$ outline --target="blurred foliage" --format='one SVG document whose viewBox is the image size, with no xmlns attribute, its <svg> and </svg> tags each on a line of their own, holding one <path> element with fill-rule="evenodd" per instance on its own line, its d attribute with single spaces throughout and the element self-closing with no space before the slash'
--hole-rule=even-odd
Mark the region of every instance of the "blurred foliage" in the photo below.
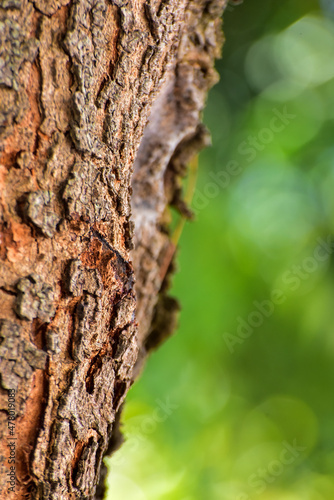
<svg viewBox="0 0 334 500">
<path fill-rule="evenodd" d="M 224 18 L 225 43 L 223 58 L 217 65 L 222 81 L 211 91 L 204 119 L 212 132 L 213 146 L 201 154 L 199 179 L 193 203 L 198 222 L 186 225 L 180 244 L 179 269 L 172 292 L 179 298 L 183 306 L 178 333 L 150 358 L 143 376 L 130 391 L 123 418 L 126 443 L 110 461 L 109 498 L 115 500 L 330 500 L 334 498 L 333 399 L 330 395 L 334 380 L 334 289 L 333 266 L 334 150 L 333 139 L 334 97 L 334 0 L 269 1 L 247 0 L 242 6 L 228 8 Z"/>
</svg>

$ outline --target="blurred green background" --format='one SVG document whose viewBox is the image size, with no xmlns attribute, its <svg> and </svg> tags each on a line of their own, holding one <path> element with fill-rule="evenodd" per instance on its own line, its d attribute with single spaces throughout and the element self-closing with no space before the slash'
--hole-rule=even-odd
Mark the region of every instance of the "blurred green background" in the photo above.
<svg viewBox="0 0 334 500">
<path fill-rule="evenodd" d="M 193 204 L 198 221 L 186 225 L 180 241 L 179 268 L 172 292 L 183 303 L 178 333 L 152 355 L 141 378 L 130 391 L 123 416 L 126 444 L 110 459 L 109 500 L 334 500 L 334 405 L 332 396 L 334 379 L 334 285 L 332 249 L 334 195 L 333 134 L 334 102 L 334 1 L 295 0 L 271 1 L 248 0 L 239 7 L 229 6 L 224 16 L 225 43 L 223 57 L 216 65 L 222 80 L 210 93 L 204 119 L 213 136 L 213 146 L 200 154 L 200 173 Z"/>
</svg>

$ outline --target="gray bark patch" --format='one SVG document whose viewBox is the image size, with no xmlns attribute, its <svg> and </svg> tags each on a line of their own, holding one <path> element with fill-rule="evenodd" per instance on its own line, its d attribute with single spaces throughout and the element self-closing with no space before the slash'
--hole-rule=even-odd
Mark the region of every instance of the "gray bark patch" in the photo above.
<svg viewBox="0 0 334 500">
<path fill-rule="evenodd" d="M 39 276 L 34 273 L 25 278 L 21 278 L 17 284 L 18 296 L 17 295 L 16 310 L 17 314 L 23 319 L 31 320 L 38 318 L 48 323 L 55 312 L 53 303 L 54 301 L 54 292 L 52 287 L 43 282 Z"/>
</svg>

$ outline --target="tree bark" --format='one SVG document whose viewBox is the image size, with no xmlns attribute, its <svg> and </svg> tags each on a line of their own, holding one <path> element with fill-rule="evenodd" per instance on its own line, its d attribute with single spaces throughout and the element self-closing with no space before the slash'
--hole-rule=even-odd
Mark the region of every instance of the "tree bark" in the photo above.
<svg viewBox="0 0 334 500">
<path fill-rule="evenodd" d="M 0 11 L 0 273 L 0 441 L 2 498 L 13 499 L 33 498 L 57 500 L 103 498 L 104 456 L 117 447 L 120 441 L 118 426 L 121 406 L 150 349 L 155 348 L 174 328 L 178 303 L 167 294 L 174 249 L 169 233 L 168 205 L 189 213 L 182 200 L 180 179 L 184 176 L 189 159 L 208 142 L 207 133 L 200 120 L 207 90 L 217 80 L 213 65 L 221 47 L 220 18 L 226 0 L 2 0 Z"/>
</svg>

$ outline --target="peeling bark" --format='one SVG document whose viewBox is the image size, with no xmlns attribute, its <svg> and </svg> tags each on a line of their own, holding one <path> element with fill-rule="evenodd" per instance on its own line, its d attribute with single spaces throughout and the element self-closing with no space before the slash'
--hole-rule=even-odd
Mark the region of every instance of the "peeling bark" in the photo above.
<svg viewBox="0 0 334 500">
<path fill-rule="evenodd" d="M 140 0 L 136 2 L 117 0 L 3 0 L 0 9 L 0 373 L 0 452 L 8 469 L 8 398 L 15 390 L 16 484 L 13 492 L 4 487 L 2 492 L 9 500 L 26 498 L 59 500 L 103 498 L 104 456 L 114 450 L 120 442 L 118 426 L 122 404 L 149 351 L 171 333 L 176 323 L 177 302 L 167 295 L 173 250 L 168 227 L 168 207 L 172 205 L 189 215 L 181 196 L 180 180 L 186 173 L 188 160 L 208 143 L 208 134 L 200 120 L 207 91 L 217 79 L 213 65 L 221 47 L 220 18 L 226 0 Z"/>
</svg>

